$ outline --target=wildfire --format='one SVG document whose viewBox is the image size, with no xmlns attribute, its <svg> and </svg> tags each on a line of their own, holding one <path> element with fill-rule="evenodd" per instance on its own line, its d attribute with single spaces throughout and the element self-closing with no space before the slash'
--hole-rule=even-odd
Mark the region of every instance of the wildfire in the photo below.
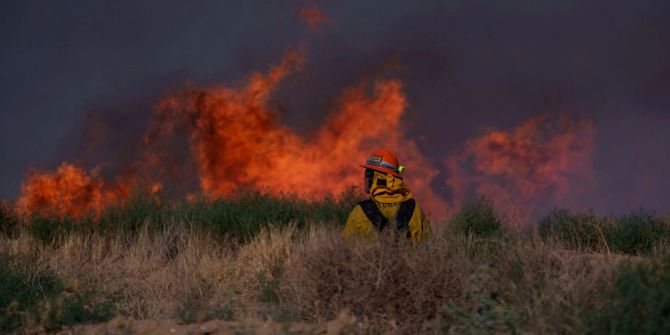
<svg viewBox="0 0 670 335">
<path fill-rule="evenodd" d="M 213 199 L 233 196 L 246 189 L 254 189 L 271 194 L 292 193 L 307 199 L 316 200 L 338 195 L 361 182 L 361 172 L 355 165 L 376 147 L 393 147 L 408 169 L 406 175 L 410 185 L 429 213 L 442 217 L 460 205 L 460 201 L 472 193 L 485 194 L 501 205 L 516 203 L 532 210 L 532 204 L 547 195 L 556 200 L 561 200 L 585 182 L 591 174 L 591 159 L 595 131 L 593 125 L 586 121 L 572 122 L 565 118 L 553 123 L 546 115 L 534 118 L 510 131 L 494 131 L 466 142 L 463 152 L 446 158 L 447 184 L 454 197 L 450 203 L 431 186 L 439 171 L 420 151 L 414 141 L 406 136 L 401 120 L 408 103 L 399 80 L 387 80 L 374 82 L 371 92 L 365 84 L 348 89 L 341 95 L 339 102 L 321 128 L 307 136 L 302 136 L 281 124 L 268 102 L 281 80 L 300 67 L 304 59 L 300 53 L 288 52 L 284 59 L 265 74 L 253 73 L 242 87 L 219 86 L 207 88 L 189 88 L 166 97 L 156 106 L 157 126 L 146 135 L 145 144 L 148 148 L 132 170 L 155 169 L 157 165 L 169 170 L 169 162 L 152 145 L 164 150 L 159 144 L 176 136 L 175 128 L 187 128 L 195 171 L 188 172 L 198 176 L 201 192 Z M 17 205 L 19 213 L 45 212 L 78 217 L 91 212 L 96 213 L 111 203 L 125 199 L 138 182 L 137 175 L 151 175 L 141 171 L 112 185 L 107 184 L 94 172 L 90 174 L 72 165 L 64 164 L 54 172 L 32 172 L 23 186 Z M 159 192 L 163 186 L 160 180 L 143 180 L 152 193 Z"/>
<path fill-rule="evenodd" d="M 156 107 L 157 127 L 146 136 L 145 143 L 149 147 L 176 136 L 174 129 L 187 126 L 192 154 L 199 178 L 201 191 L 211 199 L 234 196 L 245 189 L 256 189 L 270 194 L 293 193 L 301 197 L 313 200 L 339 195 L 351 187 L 362 183 L 361 171 L 355 166 L 374 149 L 381 146 L 396 148 L 398 155 L 406 160 L 414 189 L 426 199 L 439 199 L 429 186 L 437 172 L 424 158 L 413 141 L 405 137 L 400 120 L 407 104 L 401 81 L 395 80 L 374 82 L 371 95 L 366 84 L 351 88 L 342 95 L 337 106 L 322 127 L 309 136 L 301 136 L 281 124 L 268 104 L 269 99 L 283 78 L 299 68 L 303 61 L 300 53 L 288 52 L 284 59 L 265 74 L 253 73 L 241 88 L 222 86 L 200 89 L 190 88 L 165 97 Z M 78 217 L 91 211 L 98 212 L 111 202 L 124 199 L 134 182 L 123 183 L 125 192 L 112 191 L 96 173 L 89 175 L 79 168 L 64 163 L 55 173 L 32 172 L 24 186 L 18 203 L 22 213 L 39 212 L 51 212 Z M 165 159 L 154 150 L 147 150 L 143 158 L 134 166 L 148 169 L 165 164 Z M 154 193 L 162 188 L 160 181 L 145 181 Z"/>
<path fill-rule="evenodd" d="M 594 128 L 591 122 L 562 119 L 554 122 L 546 116 L 535 117 L 510 131 L 497 130 L 466 142 L 463 150 L 443 160 L 447 176 L 446 183 L 454 198 L 449 202 L 433 188 L 439 171 L 434 162 L 423 155 L 414 141 L 407 136 L 401 120 L 408 104 L 401 81 L 391 79 L 362 84 L 344 91 L 322 126 L 309 135 L 301 135 L 282 124 L 270 102 L 274 92 L 285 78 L 301 68 L 304 61 L 304 53 L 290 51 L 265 73 L 255 72 L 240 86 L 190 87 L 162 98 L 155 108 L 155 120 L 147 131 L 138 158 L 109 184 L 94 170 L 90 173 L 65 162 L 54 172 L 31 172 L 22 187 L 16 210 L 21 214 L 48 213 L 77 218 L 89 213 L 98 213 L 111 203 L 122 201 L 140 185 L 155 194 L 169 187 L 172 175 L 195 176 L 201 193 L 212 199 L 234 196 L 249 188 L 271 194 L 292 193 L 305 199 L 316 200 L 339 195 L 351 187 L 362 183 L 362 171 L 357 167 L 374 148 L 391 147 L 407 168 L 405 175 L 413 192 L 428 212 L 443 218 L 473 193 L 486 194 L 499 204 L 514 202 L 530 207 L 545 195 L 559 201 L 576 190 L 591 176 L 591 160 L 594 144 Z M 170 156 L 173 143 L 185 134 L 190 156 L 183 159 Z M 310 25 L 315 25 L 326 17 L 317 8 L 300 11 Z M 193 198 L 195 189 L 185 189 L 181 195 Z"/>
<path fill-rule="evenodd" d="M 501 207 L 510 204 L 522 204 L 528 211 L 544 197 L 549 197 L 555 203 L 559 203 L 572 193 L 582 190 L 588 185 L 593 174 L 592 167 L 592 155 L 594 148 L 595 129 L 591 122 L 585 121 L 570 121 L 564 117 L 553 123 L 546 114 L 531 119 L 511 131 L 494 131 L 467 142 L 462 152 L 446 159 L 449 175 L 447 183 L 454 194 L 454 199 L 458 201 L 467 197 L 468 191 L 489 196 Z"/>
<path fill-rule="evenodd" d="M 89 175 L 85 171 L 70 164 L 64 163 L 53 173 L 35 171 L 31 172 L 27 180 L 22 186 L 22 194 L 17 203 L 17 212 L 21 215 L 29 215 L 34 212 L 62 217 L 66 216 L 74 218 L 79 218 L 88 213 L 97 214 L 105 207 L 126 197 L 129 190 L 125 188 L 114 188 L 108 187 L 95 171 Z"/>
<path fill-rule="evenodd" d="M 340 194 L 350 187 L 361 183 L 361 171 L 353 168 L 352 157 L 364 158 L 370 151 L 379 146 L 399 147 L 402 157 L 415 158 L 410 169 L 416 166 L 417 176 L 428 179 L 425 184 L 436 174 L 424 161 L 413 141 L 405 138 L 399 121 L 406 107 L 406 98 L 402 90 L 402 83 L 396 80 L 380 81 L 373 84 L 373 94 L 367 95 L 365 85 L 349 89 L 343 94 L 337 107 L 322 127 L 310 136 L 301 136 L 281 125 L 267 103 L 269 98 L 281 79 L 296 68 L 296 55 L 290 52 L 281 64 L 271 69 L 267 75 L 253 74 L 246 85 L 239 89 L 224 87 L 185 91 L 169 97 L 159 105 L 158 112 L 167 116 L 159 129 L 174 129 L 174 123 L 190 119 L 192 151 L 198 164 L 201 188 L 206 195 L 215 198 L 234 195 L 242 189 L 251 188 L 274 194 L 295 193 L 304 198 L 317 199 Z"/>
</svg>

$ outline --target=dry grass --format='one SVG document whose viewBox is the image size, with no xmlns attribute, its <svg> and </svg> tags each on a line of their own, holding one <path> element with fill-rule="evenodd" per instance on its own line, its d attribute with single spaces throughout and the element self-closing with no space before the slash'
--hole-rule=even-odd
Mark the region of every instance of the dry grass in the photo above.
<svg viewBox="0 0 670 335">
<path fill-rule="evenodd" d="M 287 264 L 282 295 L 306 317 L 320 322 L 334 318 L 340 310 L 349 310 L 374 331 L 415 332 L 422 329 L 427 320 L 442 318 L 457 330 L 460 322 L 454 314 L 444 315 L 442 307 L 449 304 L 459 306 L 465 311 L 475 311 L 479 308 L 478 299 L 496 295 L 495 302 L 499 307 L 509 309 L 520 317 L 514 326 L 529 331 L 543 333 L 573 333 L 582 328 L 581 310 L 597 305 L 598 283 L 611 277 L 619 258 L 611 257 L 589 257 L 579 253 L 561 251 L 561 246 L 531 238 L 478 239 L 449 231 L 445 235 L 437 236 L 415 248 L 388 239 L 369 244 L 351 244 L 337 238 L 307 239 L 298 246 Z M 483 281 L 472 280 L 482 272 L 487 272 Z"/>
<path fill-rule="evenodd" d="M 349 310 L 375 329 L 395 328 L 397 324 L 414 329 L 420 328 L 422 323 L 435 317 L 435 313 L 445 301 L 457 297 L 472 266 L 460 258 L 452 247 L 440 248 L 438 243 L 428 242 L 414 249 L 404 241 L 397 242 L 392 237 L 386 237 L 373 244 L 352 244 L 337 238 L 321 240 L 309 239 L 299 246 L 287 265 L 282 295 L 287 298 L 289 303 L 300 307 L 300 312 L 308 318 L 322 322 L 332 319 L 342 310 Z"/>
<path fill-rule="evenodd" d="M 27 255 L 49 265 L 64 282 L 67 288 L 74 291 L 90 291 L 98 295 L 114 298 L 117 310 L 124 314 L 140 319 L 173 317 L 178 299 L 187 295 L 190 289 L 196 289 L 203 282 L 222 284 L 230 281 L 235 269 L 230 267 L 231 250 L 213 240 L 207 235 L 199 233 L 184 226 L 176 226 L 155 236 L 145 231 L 130 239 L 119 237 L 112 240 L 95 235 L 72 235 L 65 238 L 59 244 L 45 245 L 25 235 L 2 244 L 2 252 L 12 255 Z"/>
<path fill-rule="evenodd" d="M 298 231 L 293 227 L 265 230 L 248 244 L 219 240 L 189 225 L 176 223 L 159 233 L 149 233 L 148 229 L 132 237 L 119 236 L 114 238 L 79 234 L 68 235 L 57 243 L 45 244 L 25 234 L 13 238 L 1 237 L 0 253 L 29 257 L 49 266 L 63 281 L 67 291 L 91 293 L 93 299 L 110 300 L 117 315 L 143 320 L 171 319 L 186 323 L 218 319 L 232 319 L 247 322 L 264 322 L 271 320 L 323 324 L 330 320 L 342 319 L 342 310 L 357 319 L 355 331 L 376 333 L 385 332 L 411 333 L 426 329 L 426 321 L 438 320 L 463 333 L 481 326 L 493 332 L 507 332 L 511 329 L 533 333 L 575 333 L 583 329 L 583 311 L 598 307 L 599 283 L 611 280 L 620 257 L 596 256 L 564 251 L 559 244 L 530 236 L 507 236 L 492 238 L 477 238 L 452 231 L 446 231 L 415 247 L 389 237 L 367 244 L 343 241 L 338 230 L 315 226 L 311 229 Z M 483 302 L 493 306 L 486 325 L 472 324 L 472 315 L 480 315 Z"/>
</svg>

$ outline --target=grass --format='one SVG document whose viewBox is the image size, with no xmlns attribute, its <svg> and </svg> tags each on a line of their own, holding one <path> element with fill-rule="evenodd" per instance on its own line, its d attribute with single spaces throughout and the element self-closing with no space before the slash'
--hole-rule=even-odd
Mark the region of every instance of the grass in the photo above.
<svg viewBox="0 0 670 335">
<path fill-rule="evenodd" d="M 7 333 L 27 331 L 24 326 L 32 324 L 39 325 L 29 330 L 33 331 L 44 330 L 49 331 L 60 330 L 64 326 L 69 326 L 83 322 L 96 321 L 108 321 L 112 316 L 111 305 L 104 303 L 96 303 L 81 292 L 73 294 L 67 294 L 60 278 L 47 267 L 40 265 L 33 259 L 22 259 L 4 254 L 0 254 L 0 332 Z"/>
<path fill-rule="evenodd" d="M 614 333 L 621 334 L 629 333 L 652 334 L 670 334 L 670 253 L 660 257 L 656 257 L 637 263 L 626 263 L 621 265 L 613 283 L 603 283 L 605 288 L 602 295 L 609 302 L 588 315 L 593 319 L 593 327 L 587 330 L 592 334 L 610 334 Z"/>
<path fill-rule="evenodd" d="M 33 314 L 37 314 L 40 304 L 45 300 L 56 296 L 61 290 L 61 284 L 58 278 L 52 273 L 45 269 L 39 269 L 33 266 L 28 266 L 32 263 L 30 260 L 20 261 L 14 257 L 0 254 L 0 332 L 4 333 L 18 329 L 22 326 L 24 319 L 23 315 L 27 313 Z"/>
<path fill-rule="evenodd" d="M 492 201 L 484 196 L 481 196 L 472 202 L 464 204 L 461 208 L 452 218 L 450 224 L 469 234 L 471 234 L 482 237 L 493 235 L 500 232 L 502 228 L 501 220 L 497 215 Z"/>
<path fill-rule="evenodd" d="M 9 206 L 0 207 L 0 333 L 55 331 L 77 324 L 94 323 L 116 317 L 144 320 L 172 319 L 183 325 L 217 319 L 245 328 L 277 321 L 284 330 L 301 325 L 305 333 L 327 328 L 350 333 L 452 333 L 456 334 L 519 333 L 621 333 L 640 328 L 642 333 L 668 333 L 670 267 L 668 218 L 642 209 L 627 215 L 599 217 L 592 212 L 551 211 L 535 228 L 525 232 L 507 230 L 491 202 L 484 198 L 463 207 L 444 227 L 436 230 L 431 238 L 415 247 L 386 235 L 370 244 L 341 239 L 342 224 L 356 200 L 353 195 L 311 203 L 290 196 L 272 197 L 251 193 L 237 198 L 212 201 L 204 199 L 176 203 L 144 196 L 104 211 L 99 217 L 76 221 L 63 218 L 17 218 Z"/>
<path fill-rule="evenodd" d="M 352 189 L 336 198 L 329 197 L 320 201 L 310 202 L 289 194 L 277 196 L 270 196 L 255 192 L 244 193 L 235 198 L 212 200 L 201 198 L 190 201 L 181 201 L 173 202 L 150 195 L 137 194 L 126 201 L 107 208 L 97 215 L 90 214 L 79 220 L 45 213 L 35 213 L 31 217 L 19 219 L 7 204 L 0 202 L 0 233 L 11 236 L 26 231 L 38 239 L 47 243 L 57 242 L 69 233 L 88 234 L 99 234 L 111 237 L 118 235 L 135 235 L 142 229 L 160 231 L 178 222 L 185 222 L 206 230 L 220 237 L 231 238 L 243 242 L 248 241 L 270 224 L 281 227 L 291 224 L 304 229 L 309 223 L 336 224 L 344 221 L 352 208 L 358 200 Z M 23 219 L 24 226 L 18 223 Z"/>
<path fill-rule="evenodd" d="M 538 225 L 538 230 L 544 239 L 553 238 L 562 240 L 568 247 L 579 250 L 585 250 L 620 253 L 635 255 L 647 255 L 667 246 L 670 238 L 670 218 L 662 217 L 650 211 L 642 209 L 626 215 L 599 217 L 592 211 L 573 213 L 565 209 L 555 209 L 541 220 Z"/>
</svg>

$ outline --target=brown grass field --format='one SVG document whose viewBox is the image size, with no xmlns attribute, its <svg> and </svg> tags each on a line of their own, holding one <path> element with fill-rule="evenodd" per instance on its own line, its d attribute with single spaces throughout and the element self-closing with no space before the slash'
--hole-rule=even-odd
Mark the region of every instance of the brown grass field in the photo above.
<svg viewBox="0 0 670 335">
<path fill-rule="evenodd" d="M 159 233 L 149 233 L 146 229 L 131 237 L 110 238 L 97 235 L 74 234 L 63 237 L 59 243 L 45 244 L 27 234 L 0 239 L 0 253 L 21 259 L 30 259 L 32 266 L 49 267 L 62 281 L 66 292 L 86 292 L 89 304 L 107 301 L 117 316 L 110 322 L 93 325 L 83 324 L 60 329 L 65 334 L 126 334 L 305 333 L 443 333 L 466 334 L 496 333 L 577 334 L 593 326 L 585 316 L 608 302 L 602 298 L 604 283 L 613 283 L 619 263 L 640 263 L 642 257 L 568 250 L 558 241 L 541 239 L 537 234 L 507 234 L 495 237 L 478 237 L 453 229 L 444 229 L 415 247 L 385 235 L 377 242 L 361 243 L 342 240 L 339 229 L 325 224 L 299 230 L 292 226 L 265 229 L 248 243 L 223 240 L 187 224 L 176 223 Z M 44 332 L 39 317 L 23 329 L 29 332 Z M 58 303 L 42 307 L 45 313 L 58 313 Z"/>
</svg>

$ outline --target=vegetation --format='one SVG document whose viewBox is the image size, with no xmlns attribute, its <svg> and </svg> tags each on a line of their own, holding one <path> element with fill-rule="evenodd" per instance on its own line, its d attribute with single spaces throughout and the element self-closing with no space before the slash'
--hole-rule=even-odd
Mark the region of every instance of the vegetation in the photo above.
<svg viewBox="0 0 670 335">
<path fill-rule="evenodd" d="M 137 194 L 126 201 L 110 207 L 98 214 L 91 213 L 80 220 L 47 213 L 36 213 L 28 218 L 24 218 L 24 226 L 18 225 L 19 220 L 7 204 L 0 203 L 0 233 L 12 236 L 22 233 L 27 233 L 45 242 L 56 242 L 71 233 L 88 234 L 99 234 L 112 237 L 119 235 L 132 236 L 144 229 L 157 232 L 167 229 L 176 222 L 187 223 L 215 234 L 220 237 L 231 238 L 246 243 L 263 228 L 269 226 L 284 227 L 291 224 L 301 229 L 312 223 L 329 224 L 339 224 L 345 220 L 349 212 L 358 200 L 352 189 L 336 198 L 327 198 L 320 201 L 308 201 L 292 195 L 269 196 L 254 192 L 245 193 L 235 198 L 211 200 L 203 198 L 187 201 L 174 202 L 151 195 Z"/>
<path fill-rule="evenodd" d="M 648 255 L 668 245 L 670 237 L 670 219 L 659 216 L 652 212 L 641 209 L 630 214 L 617 217 L 598 217 L 592 211 L 573 213 L 565 209 L 555 209 L 538 223 L 538 230 L 543 238 L 556 238 L 562 240 L 568 247 L 580 250 L 586 250 L 629 254 L 634 255 Z"/>
<path fill-rule="evenodd" d="M 604 286 L 603 296 L 608 303 L 588 315 L 593 319 L 593 326 L 588 332 L 595 334 L 610 334 L 614 333 L 621 334 L 629 333 L 652 334 L 670 334 L 670 253 L 660 257 L 655 257 L 636 263 L 629 262 L 621 265 L 613 284 Z"/>
<path fill-rule="evenodd" d="M 642 209 L 623 216 L 598 216 L 591 212 L 572 212 L 556 208 L 528 231 L 509 231 L 490 201 L 483 197 L 465 206 L 427 241 L 415 246 L 386 235 L 371 243 L 341 240 L 341 227 L 356 199 L 353 195 L 309 203 L 291 196 L 272 197 L 252 193 L 233 199 L 212 201 L 201 199 L 177 203 L 150 197 L 139 197 L 94 216 L 78 220 L 44 216 L 18 218 L 7 204 L 0 206 L 0 333 L 35 333 L 56 331 L 78 325 L 96 323 L 118 317 L 134 320 L 171 320 L 171 330 L 209 320 L 222 320 L 228 332 L 248 332 L 262 326 L 280 332 L 314 333 L 328 329 L 348 333 L 451 333 L 455 334 L 532 333 L 668 333 L 670 316 L 670 219 Z M 129 324 L 127 331 L 142 329 L 136 324 Z"/>
<path fill-rule="evenodd" d="M 37 269 L 27 269 L 23 267 L 31 262 L 18 262 L 12 257 L 2 255 L 0 258 L 0 310 L 2 313 L 0 316 L 0 331 L 5 332 L 20 328 L 23 322 L 21 315 L 27 312 L 35 314 L 40 303 L 44 300 L 55 296 L 60 290 L 60 283 L 57 277 L 47 270 Z"/>
<path fill-rule="evenodd" d="M 491 235 L 500 232 L 502 226 L 501 221 L 496 212 L 492 201 L 484 196 L 482 196 L 471 203 L 467 203 L 455 214 L 450 223 L 466 233 L 482 237 Z"/>
<path fill-rule="evenodd" d="M 91 321 L 108 321 L 111 316 L 111 305 L 104 303 L 96 303 L 81 293 L 71 294 L 64 293 L 62 281 L 49 269 L 36 264 L 34 260 L 21 260 L 5 254 L 0 254 L 0 332 L 5 333 L 25 331 L 24 326 L 32 324 L 40 324 L 44 330 L 57 330 L 67 325 Z"/>
</svg>

